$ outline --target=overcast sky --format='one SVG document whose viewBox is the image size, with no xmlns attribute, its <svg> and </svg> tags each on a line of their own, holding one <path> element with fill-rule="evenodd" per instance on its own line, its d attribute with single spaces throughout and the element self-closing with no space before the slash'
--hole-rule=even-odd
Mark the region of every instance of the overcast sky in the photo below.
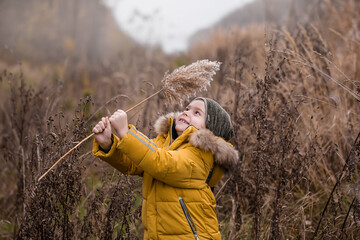
<svg viewBox="0 0 360 240">
<path fill-rule="evenodd" d="M 187 42 L 190 36 L 199 30 L 210 26 L 218 21 L 232 11 L 253 0 L 183 0 L 179 1 L 171 0 L 106 0 L 109 6 L 113 9 L 115 17 L 119 24 L 121 29 L 140 42 L 152 45 L 161 45 L 164 50 L 169 53 L 185 50 L 187 46 Z"/>
</svg>

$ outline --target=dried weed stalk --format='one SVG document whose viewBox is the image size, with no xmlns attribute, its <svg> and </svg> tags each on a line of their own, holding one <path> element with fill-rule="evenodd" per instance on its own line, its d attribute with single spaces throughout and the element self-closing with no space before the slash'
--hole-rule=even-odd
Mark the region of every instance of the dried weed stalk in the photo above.
<svg viewBox="0 0 360 240">
<path fill-rule="evenodd" d="M 47 108 L 60 109 L 51 99 L 57 99 L 59 95 L 51 95 L 52 91 L 41 88 L 37 91 L 25 84 L 25 77 L 22 72 L 15 74 L 7 73 L 1 77 L 8 81 L 11 96 L 9 101 L 4 102 L 4 108 L 0 109 L 8 121 L 0 123 L 6 126 L 1 133 L 1 152 L 0 161 L 3 167 L 1 177 L 3 192 L 0 196 L 1 209 L 0 213 L 2 229 L 0 238 L 29 239 L 45 239 L 114 238 L 120 239 L 137 238 L 133 229 L 140 221 L 139 206 L 135 204 L 140 196 L 138 192 L 139 186 L 138 179 L 115 175 L 115 179 L 102 176 L 101 184 L 106 185 L 100 189 L 99 183 L 94 186 L 88 183 L 99 181 L 94 168 L 90 171 L 85 169 L 90 166 L 86 157 L 80 156 L 81 149 L 74 151 L 66 162 L 49 175 L 47 181 L 41 182 L 36 181 L 42 169 L 48 167 L 78 139 L 83 137 L 86 133 L 86 123 L 90 113 L 92 99 L 88 96 L 80 102 L 72 123 L 66 123 L 66 115 L 61 112 L 47 116 L 51 111 Z M 107 176 L 106 172 L 100 172 L 103 176 Z"/>
</svg>

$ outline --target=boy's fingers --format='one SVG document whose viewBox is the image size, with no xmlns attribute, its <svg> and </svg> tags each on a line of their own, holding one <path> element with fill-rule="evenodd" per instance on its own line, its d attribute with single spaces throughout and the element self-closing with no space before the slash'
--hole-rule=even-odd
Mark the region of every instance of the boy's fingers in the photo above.
<svg viewBox="0 0 360 240">
<path fill-rule="evenodd" d="M 93 133 L 98 134 L 99 133 L 97 129 L 96 128 L 95 126 L 92 131 Z"/>
<path fill-rule="evenodd" d="M 105 129 L 105 126 L 104 122 L 101 122 L 98 124 L 99 126 L 102 130 Z"/>
<path fill-rule="evenodd" d="M 104 124 L 105 129 L 108 125 L 107 118 L 106 116 L 106 118 L 104 117 L 103 116 L 102 121 Z"/>
<path fill-rule="evenodd" d="M 118 114 L 116 111 L 110 118 L 111 119 L 112 117 L 112 119 L 116 117 Z"/>
</svg>

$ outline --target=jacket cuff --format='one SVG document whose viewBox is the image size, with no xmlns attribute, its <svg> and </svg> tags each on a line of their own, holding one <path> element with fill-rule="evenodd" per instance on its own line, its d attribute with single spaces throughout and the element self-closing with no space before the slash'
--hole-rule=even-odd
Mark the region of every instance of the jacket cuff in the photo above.
<svg viewBox="0 0 360 240">
<path fill-rule="evenodd" d="M 97 141 L 94 138 L 93 147 L 92 151 L 94 156 L 105 158 L 111 156 L 114 151 L 115 151 L 117 144 L 119 141 L 119 140 L 113 133 L 111 137 L 112 143 L 112 144 L 109 150 L 105 150 L 101 148 Z"/>
</svg>

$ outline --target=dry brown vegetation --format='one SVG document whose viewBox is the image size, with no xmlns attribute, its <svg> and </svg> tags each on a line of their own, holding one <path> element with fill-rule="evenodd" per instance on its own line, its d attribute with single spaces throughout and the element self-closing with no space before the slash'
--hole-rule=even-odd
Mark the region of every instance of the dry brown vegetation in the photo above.
<svg viewBox="0 0 360 240">
<path fill-rule="evenodd" d="M 360 239 L 360 197 L 359 182 L 360 160 L 359 118 L 360 82 L 360 5 L 358 1 L 327 0 L 314 2 L 306 22 L 299 22 L 291 18 L 288 25 L 258 25 L 214 31 L 208 41 L 193 45 L 186 55 L 171 57 L 159 53 L 147 54 L 140 50 L 135 50 L 101 73 L 82 76 L 80 81 L 70 74 L 67 66 L 60 66 L 54 75 L 29 68 L 26 64 L 1 69 L 1 115 L 0 161 L 2 168 L 0 175 L 0 238 L 35 239 L 113 239 L 142 239 L 140 215 L 140 194 L 141 178 L 121 175 L 91 155 L 91 142 L 85 144 L 60 164 L 39 183 L 35 180 L 64 153 L 90 132 L 91 127 L 102 116 L 109 114 L 119 107 L 125 109 L 159 89 L 165 71 L 201 59 L 217 60 L 223 63 L 206 95 L 222 103 L 231 115 L 237 136 L 231 141 L 241 154 L 241 163 L 233 176 L 226 175 L 215 190 L 220 228 L 224 239 Z M 161 96 L 150 101 L 130 115 L 130 121 L 146 134 L 153 136 L 152 124 L 160 114 L 173 110 L 178 106 L 166 106 Z M 27 75 L 41 79 L 33 82 Z"/>
</svg>

